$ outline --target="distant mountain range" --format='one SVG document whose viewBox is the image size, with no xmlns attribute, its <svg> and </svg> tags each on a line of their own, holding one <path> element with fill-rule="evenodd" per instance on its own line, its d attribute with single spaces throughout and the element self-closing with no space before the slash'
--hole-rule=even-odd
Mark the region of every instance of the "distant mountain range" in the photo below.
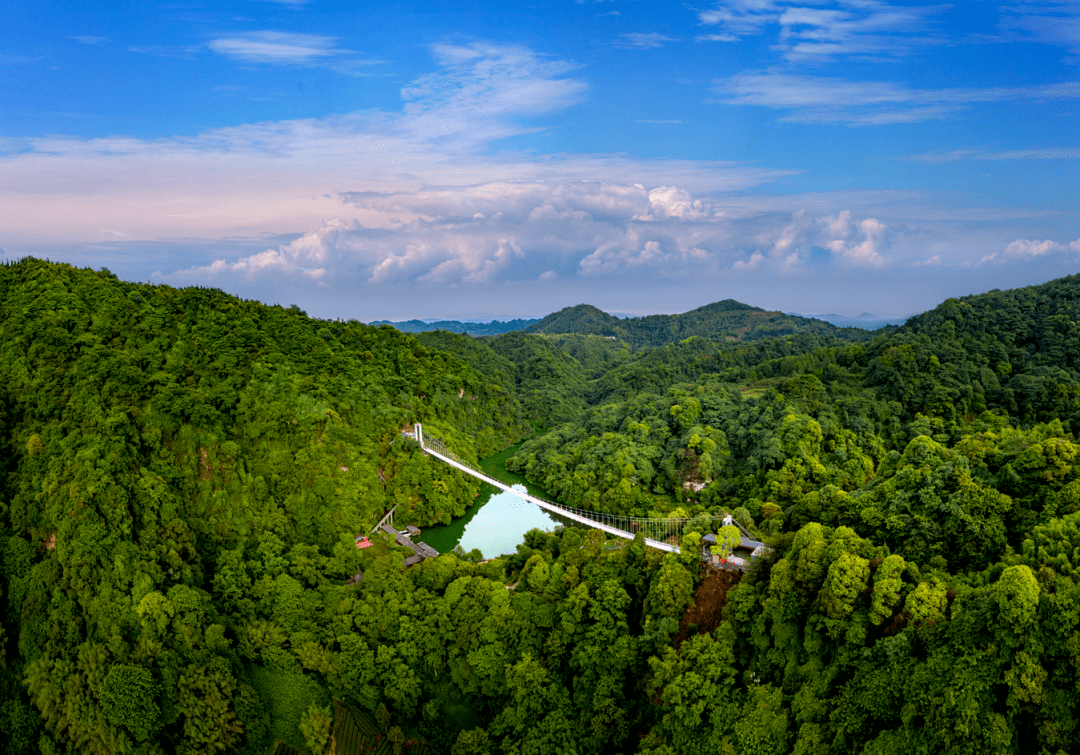
<svg viewBox="0 0 1080 755">
<path fill-rule="evenodd" d="M 395 322 L 384 320 L 371 322 L 370 325 L 389 325 L 403 332 L 414 333 L 443 330 L 455 333 L 466 333 L 473 336 L 480 336 L 497 335 L 508 332 L 522 330 L 533 324 L 540 322 L 540 319 L 516 319 L 504 322 L 497 320 L 484 323 L 475 322 L 447 321 L 426 321 L 415 319 L 409 321 Z"/>
<path fill-rule="evenodd" d="M 751 341 L 800 333 L 811 333 L 854 341 L 867 339 L 872 331 L 886 326 L 903 324 L 907 318 L 887 320 L 865 313 L 855 318 L 836 315 L 807 316 L 766 310 L 729 299 L 701 307 L 682 314 L 619 318 L 587 304 L 565 308 L 540 319 L 516 319 L 508 321 L 475 322 L 410 320 L 402 322 L 376 321 L 372 325 L 388 324 L 404 332 L 414 333 L 441 330 L 478 336 L 491 336 L 518 330 L 530 333 L 553 335 L 571 333 L 600 336 L 622 341 L 634 348 L 662 345 L 694 336 L 735 341 Z"/>
<path fill-rule="evenodd" d="M 853 317 L 834 314 L 820 314 L 808 315 L 796 313 L 787 313 L 796 316 L 817 319 L 830 323 L 838 327 L 847 328 L 851 327 L 869 330 L 875 330 L 889 326 L 900 326 L 906 323 L 909 318 L 915 314 L 897 318 L 883 318 L 877 315 L 865 313 Z"/>
</svg>

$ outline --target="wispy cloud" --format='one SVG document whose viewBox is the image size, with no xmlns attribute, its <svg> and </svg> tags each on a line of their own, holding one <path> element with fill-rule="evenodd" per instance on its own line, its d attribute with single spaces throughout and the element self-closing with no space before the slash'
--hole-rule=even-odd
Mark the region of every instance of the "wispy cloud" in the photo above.
<svg viewBox="0 0 1080 755">
<path fill-rule="evenodd" d="M 919 47 L 946 41 L 936 30 L 936 17 L 950 6 L 944 5 L 915 7 L 890 4 L 876 0 L 841 0 L 837 2 L 790 2 L 786 0 L 735 0 L 718 4 L 713 8 L 699 11 L 698 20 L 702 26 L 718 28 L 718 32 L 699 36 L 698 40 L 728 42 L 759 35 L 775 27 L 777 38 L 775 47 L 789 61 L 810 62 L 842 57 L 887 58 L 907 55 Z"/>
<path fill-rule="evenodd" d="M 1062 0 L 1058 2 L 1035 1 L 1019 2 L 1002 7 L 1003 16 L 1000 27 L 1012 36 L 1049 45 L 1067 48 L 1073 55 L 1080 55 L 1080 4 L 1072 0 Z"/>
<path fill-rule="evenodd" d="M 995 161 L 1002 160 L 1065 160 L 1080 159 L 1080 148 L 1045 148 L 994 152 L 978 149 L 968 149 L 943 152 L 924 153 L 907 157 L 908 160 L 931 163 L 941 163 L 965 160 Z"/>
<path fill-rule="evenodd" d="M 433 46 L 436 70 L 403 88 L 401 109 L 212 129 L 193 136 L 151 139 L 47 137 L 0 141 L 0 240 L 9 255 L 46 254 L 80 264 L 104 264 L 133 278 L 159 271 L 156 281 L 213 285 L 269 301 L 312 302 L 312 312 L 375 319 L 426 300 L 431 291 L 467 291 L 460 301 L 516 296 L 514 306 L 540 307 L 539 292 L 550 291 L 552 309 L 564 305 L 568 296 L 602 305 L 595 292 L 639 290 L 645 307 L 655 307 L 655 293 L 667 285 L 675 311 L 729 295 L 759 303 L 753 296 L 777 296 L 777 276 L 805 276 L 804 292 L 843 284 L 850 291 L 894 291 L 896 275 L 913 275 L 932 262 L 936 276 L 1036 232 L 1007 208 L 957 208 L 924 197 L 918 210 L 910 193 L 857 191 L 841 194 L 753 193 L 756 188 L 794 172 L 706 160 L 642 159 L 619 154 L 523 153 L 500 147 L 506 138 L 543 129 L 545 116 L 580 102 L 590 91 L 576 65 L 515 46 L 474 44 Z M 982 219 L 994 220 L 992 230 L 959 231 Z M 848 100 L 834 94 L 830 107 L 847 107 Z M 791 300 L 788 309 L 818 306 Z M 1005 262 L 1032 267 L 1014 255 Z M 927 291 L 924 278 L 912 290 Z"/>
<path fill-rule="evenodd" d="M 108 40 L 106 37 L 85 35 L 75 35 L 73 36 L 68 36 L 67 38 L 85 45 L 95 45 Z"/>
<path fill-rule="evenodd" d="M 695 190 L 745 190 L 791 172 L 712 161 L 674 160 L 637 160 L 623 155 L 523 154 L 495 150 L 501 139 L 542 129 L 536 119 L 579 102 L 587 92 L 586 83 L 573 75 L 575 64 L 544 57 L 521 47 L 475 44 L 432 48 L 439 71 L 419 78 L 401 92 L 405 103 L 399 112 L 369 111 L 325 118 L 251 124 L 205 131 L 195 136 L 154 139 L 42 137 L 0 141 L 0 223 L 9 249 L 16 238 L 48 245 L 93 242 L 114 237 L 101 229 L 119 230 L 134 239 L 205 238 L 249 238 L 260 233 L 300 233 L 342 213 L 341 197 L 354 192 L 407 193 L 425 186 L 474 186 L 500 181 L 564 184 L 603 180 L 614 183 L 655 185 L 676 184 Z M 357 210 L 349 219 L 378 222 L 379 210 Z"/>
<path fill-rule="evenodd" d="M 44 56 L 26 55 L 28 54 L 0 51 L 0 64 L 20 64 L 36 62 L 42 60 Z"/>
<path fill-rule="evenodd" d="M 386 62 L 379 59 L 365 58 L 354 51 L 338 47 L 336 37 L 324 35 L 291 33 L 272 31 L 256 31 L 243 34 L 213 39 L 208 44 L 209 49 L 238 61 L 257 64 L 300 67 L 322 67 L 346 74 L 363 76 L 370 75 L 369 67 Z"/>
<path fill-rule="evenodd" d="M 633 122 L 638 123 L 652 125 L 674 125 L 683 124 L 686 122 L 681 120 L 661 119 L 638 119 Z"/>
<path fill-rule="evenodd" d="M 695 41 L 712 42 L 734 42 L 739 41 L 740 37 L 730 34 L 703 34 L 695 37 Z"/>
<path fill-rule="evenodd" d="M 649 49 L 662 48 L 665 43 L 674 42 L 678 40 L 656 32 L 649 32 L 645 33 L 632 33 L 622 34 L 616 44 L 620 47 L 638 49 Z"/>
<path fill-rule="evenodd" d="M 153 45 L 134 45 L 127 48 L 128 51 L 140 54 L 152 55 L 158 57 L 169 58 L 192 59 L 204 50 L 200 46 L 194 45 L 171 46 Z"/>
<path fill-rule="evenodd" d="M 211 50 L 235 59 L 247 62 L 286 65 L 307 65 L 351 52 L 335 47 L 337 38 L 323 35 L 290 33 L 271 31 L 256 31 L 241 35 L 214 39 L 208 45 Z"/>
<path fill-rule="evenodd" d="M 406 114 L 418 122 L 423 122 L 448 134 L 465 122 L 476 124 L 486 118 L 501 118 L 521 114 L 534 115 L 555 112 L 582 101 L 588 88 L 584 81 L 566 75 L 578 67 L 571 62 L 547 59 L 524 47 L 475 43 L 467 46 L 433 45 L 430 52 L 444 70 L 420 77 L 402 90 Z M 489 136 L 498 126 L 494 121 L 490 126 L 479 132 Z"/>
<path fill-rule="evenodd" d="M 699 23 L 708 26 L 717 26 L 725 30 L 725 36 L 735 39 L 759 33 L 767 25 L 778 23 L 782 5 L 774 0 L 736 0 L 732 2 L 718 3 L 715 8 L 699 11 Z"/>
<path fill-rule="evenodd" d="M 715 91 L 728 104 L 761 106 L 789 112 L 783 120 L 807 123 L 843 123 L 851 125 L 875 125 L 918 122 L 945 117 L 949 113 L 973 104 L 1028 99 L 1080 99 L 1080 81 L 1024 87 L 923 89 L 913 89 L 902 83 L 879 81 L 854 81 L 842 79 L 766 72 L 762 73 L 746 73 L 715 82 Z"/>
<path fill-rule="evenodd" d="M 261 2 L 267 2 L 297 8 L 301 8 L 311 3 L 311 0 L 257 0 Z"/>
</svg>

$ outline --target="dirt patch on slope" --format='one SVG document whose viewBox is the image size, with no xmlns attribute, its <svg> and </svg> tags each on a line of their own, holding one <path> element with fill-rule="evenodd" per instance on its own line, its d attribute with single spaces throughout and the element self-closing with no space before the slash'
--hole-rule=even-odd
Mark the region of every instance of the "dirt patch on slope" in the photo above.
<svg viewBox="0 0 1080 755">
<path fill-rule="evenodd" d="M 706 575 L 694 594 L 694 605 L 685 612 L 680 622 L 679 630 L 674 643 L 678 645 L 690 636 L 690 625 L 696 625 L 698 633 L 713 632 L 721 622 L 723 609 L 726 604 L 728 592 L 738 584 L 742 576 L 742 572 L 714 568 L 709 565 L 703 565 Z"/>
</svg>

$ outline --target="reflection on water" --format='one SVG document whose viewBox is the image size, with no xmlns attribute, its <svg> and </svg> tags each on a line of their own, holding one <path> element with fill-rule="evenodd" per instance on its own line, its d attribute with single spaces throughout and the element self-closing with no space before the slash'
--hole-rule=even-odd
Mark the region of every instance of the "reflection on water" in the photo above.
<svg viewBox="0 0 1080 755">
<path fill-rule="evenodd" d="M 442 553 L 450 552 L 459 544 L 466 552 L 478 547 L 486 559 L 516 552 L 516 546 L 523 541 L 526 532 L 534 528 L 553 530 L 560 522 L 539 507 L 511 493 L 499 490 L 488 484 L 484 484 L 477 502 L 466 515 L 445 526 L 432 526 L 424 529 L 419 539 Z M 525 492 L 524 486 L 514 485 L 515 489 Z"/>
</svg>

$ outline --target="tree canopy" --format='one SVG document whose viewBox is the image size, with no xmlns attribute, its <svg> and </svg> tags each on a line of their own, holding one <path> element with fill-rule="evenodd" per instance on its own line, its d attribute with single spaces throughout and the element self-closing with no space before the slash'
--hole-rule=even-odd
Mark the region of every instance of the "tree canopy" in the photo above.
<svg viewBox="0 0 1080 755">
<path fill-rule="evenodd" d="M 127 283 L 101 272 L 27 259 L 0 266 L 0 732 L 12 753 L 269 753 L 276 744 L 315 754 L 361 741 L 408 753 L 748 753 L 1073 752 L 1080 741 L 1080 585 L 1080 499 L 1078 275 L 1038 286 L 956 299 L 857 343 L 836 332 L 794 331 L 750 342 L 684 335 L 658 320 L 640 341 L 596 332 L 512 333 L 480 338 L 440 331 L 413 336 L 385 326 L 313 319 L 298 309 L 266 306 L 214 290 Z M 472 462 L 521 443 L 507 465 L 569 505 L 615 514 L 691 519 L 677 555 L 572 526 L 528 533 L 513 555 L 487 560 L 444 554 L 406 569 L 402 550 L 382 539 L 363 552 L 354 545 L 392 507 L 400 521 L 429 526 L 462 515 L 478 494 L 476 481 L 426 456 L 404 433 L 418 421 Z M 741 530 L 712 524 L 725 513 L 770 547 L 744 574 L 706 566 L 700 536 L 716 533 L 717 555 L 728 555 Z M 723 301 L 701 316 L 773 315 Z M 605 327 L 625 327 L 586 311 L 574 313 Z"/>
</svg>

